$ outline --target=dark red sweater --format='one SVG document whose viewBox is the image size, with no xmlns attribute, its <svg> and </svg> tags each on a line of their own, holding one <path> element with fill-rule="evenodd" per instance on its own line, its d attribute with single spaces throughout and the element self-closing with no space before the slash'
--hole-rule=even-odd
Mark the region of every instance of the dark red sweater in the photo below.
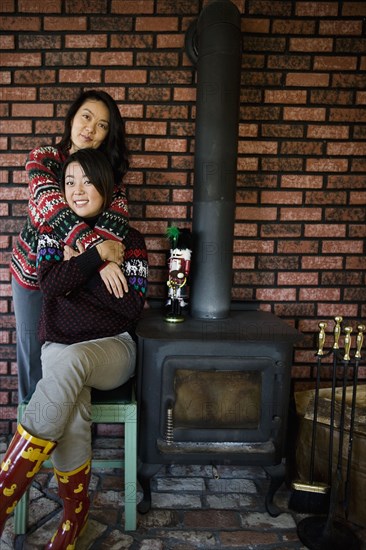
<svg viewBox="0 0 366 550">
<path fill-rule="evenodd" d="M 39 333 L 41 341 L 50 341 L 67 344 L 115 335 L 128 331 L 132 334 L 143 309 L 147 288 L 148 267 L 146 246 L 143 237 L 137 230 L 130 228 L 124 240 L 126 246 L 122 268 L 128 282 L 129 290 L 122 298 L 117 298 L 108 292 L 99 274 L 99 269 L 103 263 L 95 247 L 90 248 L 82 254 L 67 261 L 63 261 L 63 244 L 53 235 L 45 230 L 40 236 L 37 257 L 37 270 L 39 283 L 44 299 Z"/>
</svg>

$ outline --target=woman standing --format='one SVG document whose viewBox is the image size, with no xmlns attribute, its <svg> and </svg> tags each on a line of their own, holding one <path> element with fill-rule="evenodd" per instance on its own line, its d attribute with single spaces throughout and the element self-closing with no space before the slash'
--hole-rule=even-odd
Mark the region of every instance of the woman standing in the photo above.
<svg viewBox="0 0 366 550">
<path fill-rule="evenodd" d="M 128 215 L 127 202 L 122 180 L 129 167 L 124 124 L 117 105 L 110 95 L 103 91 L 90 90 L 82 93 L 71 106 L 66 116 L 64 133 L 60 142 L 55 146 L 38 147 L 30 152 L 26 165 L 30 194 L 26 221 L 13 250 L 11 263 L 13 299 L 16 323 L 19 402 L 32 392 L 42 374 L 40 356 L 41 348 L 37 333 L 42 303 L 42 294 L 40 290 L 36 270 L 36 257 L 40 226 L 46 222 L 61 241 L 75 249 L 79 242 L 85 250 L 92 246 L 96 246 L 102 260 L 121 263 L 124 246 L 122 242 L 128 228 Z M 104 212 L 93 229 L 79 219 L 67 204 L 60 190 L 59 182 L 63 163 L 71 153 L 84 148 L 98 149 L 105 153 L 112 166 L 115 182 L 112 201 L 108 210 Z M 112 288 L 116 296 L 120 296 L 126 288 L 126 282 L 123 275 L 116 279 L 111 280 L 107 270 L 101 269 L 101 276 L 107 287 Z"/>
</svg>

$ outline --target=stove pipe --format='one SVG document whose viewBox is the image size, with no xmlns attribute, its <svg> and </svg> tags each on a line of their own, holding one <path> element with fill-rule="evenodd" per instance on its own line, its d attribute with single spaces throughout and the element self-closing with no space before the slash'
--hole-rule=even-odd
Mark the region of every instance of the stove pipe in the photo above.
<svg viewBox="0 0 366 550">
<path fill-rule="evenodd" d="M 186 50 L 191 59 L 197 66 L 197 86 L 193 214 L 192 232 L 193 244 L 190 297 L 190 312 L 192 317 L 202 319 L 220 319 L 229 316 L 231 299 L 233 239 L 234 233 L 238 132 L 240 96 L 241 44 L 240 14 L 235 5 L 228 0 L 214 0 L 204 8 L 196 22 L 188 29 L 186 37 Z"/>
</svg>

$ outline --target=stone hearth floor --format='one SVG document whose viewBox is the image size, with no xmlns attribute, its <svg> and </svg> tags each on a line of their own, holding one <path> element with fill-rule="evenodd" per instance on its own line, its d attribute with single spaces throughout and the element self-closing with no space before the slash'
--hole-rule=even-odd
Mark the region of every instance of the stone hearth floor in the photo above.
<svg viewBox="0 0 366 550">
<path fill-rule="evenodd" d="M 261 467 L 217 466 L 218 479 L 210 466 L 173 465 L 163 467 L 152 479 L 152 509 L 145 515 L 138 515 L 137 529 L 133 532 L 123 532 L 123 472 L 119 470 L 93 470 L 91 489 L 92 504 L 88 526 L 76 546 L 76 550 L 192 550 L 196 549 L 213 550 L 263 549 L 270 550 L 301 549 L 307 548 L 298 540 L 296 525 L 303 516 L 290 511 L 287 506 L 290 492 L 284 484 L 276 494 L 275 501 L 283 512 L 275 519 L 265 511 L 264 499 L 269 481 Z M 13 517 L 8 520 L 0 544 L 0 550 L 34 550 L 43 549 L 59 522 L 61 509 L 52 472 L 44 469 L 36 476 L 31 492 L 29 527 L 27 535 L 13 536 Z M 96 438 L 94 444 L 97 455 L 115 455 L 122 442 L 117 438 Z M 366 528 L 348 524 L 361 541 L 362 550 L 366 549 Z M 0 441 L 0 453 L 4 452 L 6 445 L 4 437 Z M 139 489 L 138 500 L 143 496 Z"/>
</svg>

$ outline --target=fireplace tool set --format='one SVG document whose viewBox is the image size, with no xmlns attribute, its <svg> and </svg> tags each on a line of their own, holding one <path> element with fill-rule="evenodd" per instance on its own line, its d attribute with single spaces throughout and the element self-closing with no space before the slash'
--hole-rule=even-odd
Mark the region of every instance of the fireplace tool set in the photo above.
<svg viewBox="0 0 366 550">
<path fill-rule="evenodd" d="M 307 517 L 299 522 L 297 529 L 300 540 L 311 550 L 360 550 L 360 543 L 358 539 L 345 523 L 335 520 L 338 503 L 342 503 L 346 521 L 348 517 L 350 500 L 350 483 L 357 394 L 358 374 L 364 333 L 366 329 L 365 325 L 359 323 L 354 358 L 350 356 L 352 346 L 351 339 L 352 328 L 347 325 L 344 329 L 344 352 L 343 357 L 339 345 L 339 340 L 343 318 L 338 315 L 335 319 L 333 347 L 327 352 L 324 351 L 326 322 L 319 323 L 316 382 L 314 394 L 314 403 L 312 417 L 312 436 L 310 454 L 309 483 L 293 482 L 294 491 L 288 507 L 300 512 L 318 514 Z M 319 399 L 322 365 L 322 359 L 332 356 L 332 378 L 329 425 L 328 483 L 320 483 L 314 480 L 314 468 Z M 336 453 L 337 461 L 333 468 L 334 434 L 336 411 L 336 388 L 339 382 L 341 387 L 341 397 L 338 428 L 339 432 L 338 448 Z M 343 450 L 345 446 L 345 440 L 346 420 L 349 427 L 346 473 L 343 481 Z M 346 406 L 347 386 L 352 383 L 352 394 L 349 419 L 346 418 Z"/>
</svg>

